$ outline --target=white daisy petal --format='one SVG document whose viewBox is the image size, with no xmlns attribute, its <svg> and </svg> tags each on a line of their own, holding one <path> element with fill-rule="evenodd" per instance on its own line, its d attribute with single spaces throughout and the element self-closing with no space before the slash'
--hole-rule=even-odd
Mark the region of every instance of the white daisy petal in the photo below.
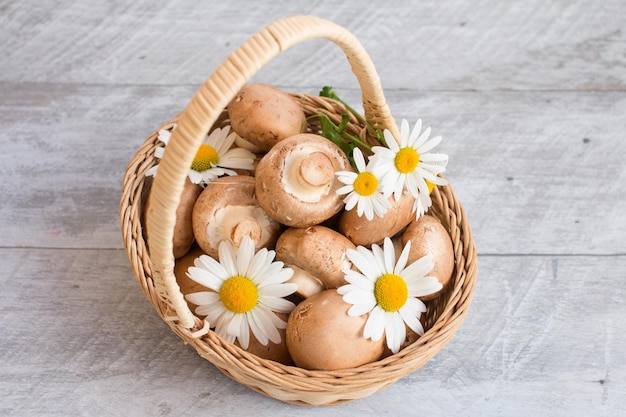
<svg viewBox="0 0 626 417">
<path fill-rule="evenodd" d="M 226 309 L 224 309 L 222 313 L 215 321 L 215 330 L 221 337 L 234 336 L 227 331 L 228 324 L 234 319 L 235 313 Z"/>
<path fill-rule="evenodd" d="M 222 265 L 210 256 L 203 254 L 194 260 L 194 265 L 207 271 L 213 274 L 217 277 L 222 280 L 228 278 L 228 274 Z"/>
<path fill-rule="evenodd" d="M 342 195 L 347 194 L 352 192 L 353 190 L 352 182 L 350 182 L 349 185 L 344 186 L 339 188 L 336 192 L 338 195 Z"/>
<path fill-rule="evenodd" d="M 263 345 L 267 345 L 268 339 L 264 331 L 263 325 L 263 321 L 259 319 L 259 314 L 252 314 L 249 312 L 245 314 L 247 315 L 249 327 L 252 332 L 257 340 Z"/>
<path fill-rule="evenodd" d="M 276 314 L 272 313 L 269 309 L 268 311 L 269 312 L 268 316 L 271 320 L 273 325 L 278 329 L 285 329 L 287 324 L 287 323 Z"/>
<path fill-rule="evenodd" d="M 385 326 L 385 331 L 388 349 L 389 348 L 394 354 L 399 352 L 401 345 L 404 341 L 406 336 L 406 331 L 404 323 L 402 319 L 399 314 L 387 313 L 385 319 L 386 317 Z"/>
<path fill-rule="evenodd" d="M 241 322 L 246 320 L 245 319 L 245 315 L 243 314 L 234 314 L 234 315 L 230 321 L 224 323 L 224 330 L 229 334 L 236 336 L 238 336 L 241 326 Z"/>
<path fill-rule="evenodd" d="M 243 318 L 238 322 L 239 326 L 236 330 L 235 336 L 238 339 L 240 344 L 243 349 L 247 349 L 249 345 L 250 337 L 250 333 L 248 319 L 243 314 L 239 314 Z"/>
<path fill-rule="evenodd" d="M 425 162 L 432 162 L 437 164 L 438 165 L 446 165 L 448 161 L 449 157 L 447 154 L 437 153 L 420 153 L 420 161 Z"/>
<path fill-rule="evenodd" d="M 195 311 L 196 314 L 202 316 L 206 316 L 206 318 L 211 324 L 214 328 L 214 323 L 223 311 L 219 307 L 217 303 L 212 304 L 201 305 L 196 308 Z"/>
<path fill-rule="evenodd" d="M 406 266 L 406 264 L 408 260 L 411 244 L 411 240 L 408 240 L 403 249 L 397 261 L 393 271 L 394 274 L 399 274 Z"/>
<path fill-rule="evenodd" d="M 359 272 L 349 269 L 351 270 L 344 270 L 345 277 L 346 281 L 350 283 L 353 287 L 350 288 L 357 289 L 361 289 L 365 291 L 372 291 L 374 287 L 374 280 L 366 276 Z"/>
<path fill-rule="evenodd" d="M 384 255 L 385 273 L 394 273 L 394 266 L 396 261 L 395 256 L 395 251 L 394 246 L 390 238 L 386 237 L 384 240 Z"/>
<path fill-rule="evenodd" d="M 272 284 L 261 287 L 259 285 L 259 295 L 267 296 L 276 299 L 280 299 L 284 297 L 288 296 L 294 293 L 297 289 L 297 284 L 293 283 L 279 283 L 275 284 Z"/>
<path fill-rule="evenodd" d="M 405 268 L 401 273 L 402 276 L 407 277 L 404 279 L 411 279 L 417 277 L 423 277 L 427 275 L 434 267 L 433 258 L 432 254 L 429 254 L 415 261 Z"/>
<path fill-rule="evenodd" d="M 385 327 L 385 311 L 380 308 L 379 306 L 375 306 L 372 310 L 364 328 L 364 337 L 370 338 L 374 341 L 378 341 L 384 333 Z"/>
<path fill-rule="evenodd" d="M 283 313 L 290 313 L 295 306 L 295 304 L 283 298 L 279 298 L 275 296 L 276 297 L 259 297 L 259 302 L 269 308 L 273 311 Z M 288 295 L 292 294 L 295 291 L 291 291 Z"/>
<path fill-rule="evenodd" d="M 419 318 L 421 314 L 426 312 L 427 308 L 424 302 L 417 298 L 413 297 L 409 297 L 403 308 L 410 312 Z"/>
<path fill-rule="evenodd" d="M 257 323 L 262 332 L 262 338 L 255 333 L 255 337 L 264 345 L 267 345 L 268 339 L 275 343 L 279 343 L 281 339 L 280 335 L 273 322 L 271 315 L 276 315 L 268 309 L 261 306 L 254 312 L 256 313 L 250 315 Z"/>
<path fill-rule="evenodd" d="M 403 320 L 409 328 L 418 334 L 423 334 L 423 327 L 419 319 L 420 314 L 415 314 L 409 307 L 408 309 L 406 304 L 399 312 L 399 313 Z"/>
<path fill-rule="evenodd" d="M 186 273 L 187 277 L 194 281 L 206 287 L 216 291 L 219 291 L 223 282 L 223 280 L 218 277 L 211 272 L 199 267 L 190 267 Z"/>
<path fill-rule="evenodd" d="M 415 144 L 418 140 L 421 129 L 422 122 L 421 119 L 418 119 L 415 125 L 411 131 L 410 135 L 407 142 L 407 145 L 411 147 L 415 147 Z"/>
<path fill-rule="evenodd" d="M 188 176 L 191 182 L 195 184 L 199 184 L 202 182 L 203 178 L 201 174 L 193 170 L 189 170 L 188 172 Z"/>
<path fill-rule="evenodd" d="M 383 133 L 383 135 L 389 149 L 395 152 L 399 151 L 399 146 L 394 137 L 389 130 L 385 129 Z M 376 147 L 372 147 L 372 151 L 374 151 Z M 387 148 L 380 147 L 380 148 L 387 149 Z"/>
<path fill-rule="evenodd" d="M 186 300 L 187 300 L 194 304 L 199 305 L 208 304 L 216 302 L 219 300 L 219 294 L 215 292 L 205 291 L 201 291 L 203 292 L 190 293 L 185 296 Z"/>
<path fill-rule="evenodd" d="M 398 179 L 397 180 L 395 187 L 393 187 L 393 193 L 395 201 L 399 201 L 402 196 L 406 180 L 406 175 L 400 175 Z"/>
<path fill-rule="evenodd" d="M 381 268 L 375 272 L 374 280 L 380 276 L 388 272 L 386 268 L 386 264 L 385 255 L 383 249 L 377 244 L 372 244 L 371 248 L 371 252 L 374 258 L 375 264 Z"/>
<path fill-rule="evenodd" d="M 372 291 L 366 291 L 353 288 L 355 287 L 350 288 L 349 286 L 343 286 L 339 288 L 347 287 L 345 293 L 344 291 L 343 299 L 346 303 L 353 304 L 369 304 L 372 302 L 376 305 L 376 300 L 374 296 Z M 342 292 L 339 293 L 342 294 Z"/>
<path fill-rule="evenodd" d="M 432 276 L 429 276 L 418 279 L 415 287 L 412 291 L 408 291 L 410 296 L 417 297 L 429 295 L 434 293 L 442 289 L 442 285 L 437 278 Z"/>
<path fill-rule="evenodd" d="M 420 145 L 418 150 L 420 155 L 425 154 L 429 151 L 436 147 L 437 145 L 441 143 L 442 139 L 442 137 L 441 136 L 437 136 L 433 138 Z M 430 127 L 429 130 L 430 132 Z"/>
<path fill-rule="evenodd" d="M 373 205 L 371 199 L 362 200 L 364 204 L 360 207 L 360 211 L 359 216 L 363 214 L 365 214 L 366 219 L 370 221 L 373 219 L 374 215 Z"/>
<path fill-rule="evenodd" d="M 350 194 L 344 199 L 345 209 L 348 211 L 353 209 L 357 204 L 359 200 L 358 196 L 354 192 L 350 192 Z"/>
<path fill-rule="evenodd" d="M 366 168 L 366 163 L 363 155 L 361 150 L 358 147 L 354 149 L 353 154 L 354 161 L 358 171 L 361 172 L 365 170 Z"/>
<path fill-rule="evenodd" d="M 403 148 L 407 146 L 410 133 L 410 129 L 408 121 L 406 119 L 402 119 L 400 127 L 400 131 L 401 139 L 400 147 Z"/>
<path fill-rule="evenodd" d="M 416 150 L 420 150 L 419 149 L 426 141 L 430 135 L 431 131 L 431 127 L 427 127 L 424 131 L 418 138 L 415 142 L 413 146 Z M 417 128 L 417 123 L 416 126 Z M 420 128 L 421 130 L 421 125 Z"/>
<path fill-rule="evenodd" d="M 375 264 L 374 259 L 370 252 L 366 249 L 360 246 L 355 250 L 350 249 L 346 250 L 346 255 L 353 265 L 357 267 L 366 277 L 370 278 L 372 275 L 370 274 Z M 374 273 L 375 277 L 381 274 Z"/>
<path fill-rule="evenodd" d="M 353 316 L 359 316 L 365 314 L 369 312 L 376 306 L 376 302 L 375 298 L 371 297 L 373 298 L 370 303 L 353 304 L 348 311 L 348 315 Z M 343 300 L 347 302 L 345 299 Z"/>
<path fill-rule="evenodd" d="M 271 260 L 268 261 L 268 251 L 261 249 L 253 257 L 248 266 L 247 271 L 247 276 L 255 282 L 260 281 L 256 278 L 264 272 Z"/>
<path fill-rule="evenodd" d="M 372 198 L 372 204 L 374 212 L 378 217 L 383 217 L 384 215 L 391 206 L 391 204 L 388 199 L 384 197 L 383 193 L 376 193 L 376 198 Z"/>
<path fill-rule="evenodd" d="M 242 240 L 237 253 L 236 266 L 238 274 L 245 276 L 248 276 L 248 268 L 251 263 L 253 257 L 255 253 L 255 243 L 250 237 L 246 235 Z"/>
</svg>

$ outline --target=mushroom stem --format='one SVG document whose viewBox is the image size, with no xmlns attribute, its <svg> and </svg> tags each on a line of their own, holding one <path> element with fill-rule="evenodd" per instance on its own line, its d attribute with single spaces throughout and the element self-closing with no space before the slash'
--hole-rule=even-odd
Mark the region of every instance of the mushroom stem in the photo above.
<svg viewBox="0 0 626 417">
<path fill-rule="evenodd" d="M 300 177 L 306 184 L 317 187 L 323 186 L 331 182 L 334 176 L 334 170 L 332 162 L 328 156 L 321 152 L 313 152 L 302 160 L 300 164 L 299 171 Z"/>
<path fill-rule="evenodd" d="M 260 241 L 262 232 L 262 228 L 256 220 L 252 218 L 245 218 L 241 220 L 232 226 L 231 232 L 230 239 L 235 246 L 239 247 L 244 237 L 248 236 L 254 241 L 255 245 Z"/>
</svg>

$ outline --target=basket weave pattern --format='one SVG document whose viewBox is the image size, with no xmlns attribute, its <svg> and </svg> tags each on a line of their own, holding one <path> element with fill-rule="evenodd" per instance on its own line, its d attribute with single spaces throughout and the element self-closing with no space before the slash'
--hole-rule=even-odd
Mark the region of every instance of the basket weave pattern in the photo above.
<svg viewBox="0 0 626 417">
<path fill-rule="evenodd" d="M 343 48 L 361 87 L 365 118 L 377 129 L 389 129 L 398 137 L 396 124 L 389 112 L 377 74 L 368 56 L 355 38 L 343 28 L 322 19 L 300 16 L 277 21 L 255 35 L 230 56 L 203 85 L 180 115 L 164 124 L 148 137 L 129 164 L 125 175 L 120 206 L 121 229 L 127 254 L 134 273 L 145 295 L 163 319 L 179 337 L 227 375 L 252 389 L 282 401 L 303 405 L 334 405 L 365 397 L 390 385 L 403 376 L 419 368 L 437 353 L 452 337 L 463 321 L 471 301 L 477 274 L 475 246 L 467 218 L 450 185 L 436 187 L 432 194 L 433 205 L 428 212 L 440 220 L 451 236 L 455 258 L 455 269 L 452 283 L 444 293 L 429 303 L 425 319 L 425 334 L 412 344 L 395 355 L 357 368 L 334 371 L 312 371 L 259 358 L 222 339 L 190 311 L 178 286 L 173 270 L 172 240 L 176 210 L 188 168 L 202 139 L 212 128 L 229 124 L 225 106 L 257 70 L 281 51 L 310 38 L 327 38 Z M 334 100 L 302 94 L 292 94 L 300 101 L 307 116 L 321 112 L 339 124 L 342 114 L 351 114 L 344 106 Z M 154 156 L 158 141 L 158 130 L 171 128 L 177 125 L 161 161 Z M 371 142 L 366 127 L 352 116 L 347 128 L 349 132 Z M 144 174 L 156 163 L 160 163 L 158 176 L 153 181 Z M 145 214 L 143 208 L 149 191 L 151 195 L 150 211 Z M 311 123 L 308 130 L 316 132 L 319 126 Z M 149 236 L 149 249 L 145 238 L 146 222 Z"/>
</svg>

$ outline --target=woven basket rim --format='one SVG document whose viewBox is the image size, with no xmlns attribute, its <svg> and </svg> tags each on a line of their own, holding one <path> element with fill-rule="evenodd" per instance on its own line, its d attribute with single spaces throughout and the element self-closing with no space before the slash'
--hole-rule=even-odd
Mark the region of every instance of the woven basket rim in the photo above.
<svg viewBox="0 0 626 417">
<path fill-rule="evenodd" d="M 463 236 L 453 238 L 455 253 L 463 249 L 467 254 L 456 260 L 454 288 L 460 289 L 444 311 L 426 330 L 424 335 L 398 353 L 359 367 L 332 371 L 308 370 L 261 358 L 225 341 L 212 331 L 200 337 L 175 322 L 176 317 L 160 297 L 154 283 L 152 264 L 142 230 L 141 217 L 141 194 L 145 194 L 146 172 L 155 162 L 154 150 L 158 145 L 158 130 L 169 129 L 179 120 L 177 116 L 162 125 L 149 136 L 128 166 L 123 188 L 124 192 L 120 206 L 121 221 L 126 250 L 137 279 L 146 297 L 164 320 L 181 339 L 195 348 L 198 353 L 232 378 L 241 382 L 242 369 L 246 368 L 258 377 L 256 383 L 242 383 L 257 391 L 282 401 L 303 405 L 325 405 L 338 404 L 360 398 L 362 395 L 338 400 L 334 399 L 327 404 L 323 394 L 320 400 L 312 393 L 304 401 L 301 397 L 305 391 L 320 392 L 315 390 L 340 391 L 337 387 L 357 387 L 364 390 L 375 385 L 374 393 L 419 368 L 443 348 L 461 325 L 471 302 L 477 274 L 474 242 L 461 205 L 456 199 L 451 185 L 439 186 L 433 193 L 434 214 L 440 205 L 447 204 L 455 209 L 449 212 Z M 320 97 L 296 93 L 292 95 L 304 102 L 303 106 L 312 109 L 320 102 L 326 102 L 318 109 L 336 115 L 341 113 L 341 104 Z M 290 388 L 286 388 L 286 392 L 269 392 L 266 386 L 257 387 L 266 380 L 293 386 L 293 396 L 289 397 Z M 363 131 L 364 127 L 355 124 L 351 129 Z M 227 124 L 228 120 L 224 114 L 219 123 Z"/>
</svg>

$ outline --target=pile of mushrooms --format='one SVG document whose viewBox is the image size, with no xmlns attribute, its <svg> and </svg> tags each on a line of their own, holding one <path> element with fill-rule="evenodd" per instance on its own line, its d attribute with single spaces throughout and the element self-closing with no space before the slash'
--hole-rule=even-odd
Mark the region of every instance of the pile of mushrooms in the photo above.
<svg viewBox="0 0 626 417">
<path fill-rule="evenodd" d="M 285 320 L 288 328 L 281 330 L 281 343 L 264 345 L 251 341 L 248 350 L 262 357 L 305 368 L 329 370 L 354 367 L 377 360 L 387 354 L 382 340 L 374 342 L 361 336 L 366 316 L 351 317 L 347 313 L 349 306 L 335 289 L 347 283 L 342 270 L 353 267 L 346 256 L 346 250 L 382 242 L 385 237 L 393 237 L 394 243 L 399 246 L 411 241 L 410 262 L 428 254 L 433 256 L 435 268 L 430 275 L 436 276 L 445 290 L 452 277 L 454 266 L 453 248 L 449 234 L 436 218 L 427 214 L 416 219 L 413 211 L 414 199 L 406 193 L 398 202 L 390 197 L 391 207 L 384 216 L 368 220 L 358 216 L 355 209 L 348 211 L 344 209 L 343 197 L 336 192 L 343 185 L 336 178 L 335 172 L 353 170 L 347 157 L 337 145 L 307 128 L 307 120 L 301 104 L 292 96 L 274 87 L 263 84 L 247 84 L 227 106 L 231 129 L 239 135 L 234 146 L 247 148 L 256 155 L 255 170 L 235 176 L 223 176 L 205 185 L 187 184 L 178 210 L 174 239 L 176 264 L 175 275 L 183 294 L 207 289 L 186 277 L 187 269 L 199 255 L 205 254 L 217 259 L 219 242 L 229 241 L 237 248 L 246 235 L 253 240 L 257 251 L 262 248 L 275 251 L 276 259 L 295 271 L 290 281 L 297 284 L 298 291 L 289 297 L 297 306 Z M 406 345 L 418 337 L 408 331 Z M 438 293 L 430 295 L 425 301 L 436 299 Z"/>
</svg>

